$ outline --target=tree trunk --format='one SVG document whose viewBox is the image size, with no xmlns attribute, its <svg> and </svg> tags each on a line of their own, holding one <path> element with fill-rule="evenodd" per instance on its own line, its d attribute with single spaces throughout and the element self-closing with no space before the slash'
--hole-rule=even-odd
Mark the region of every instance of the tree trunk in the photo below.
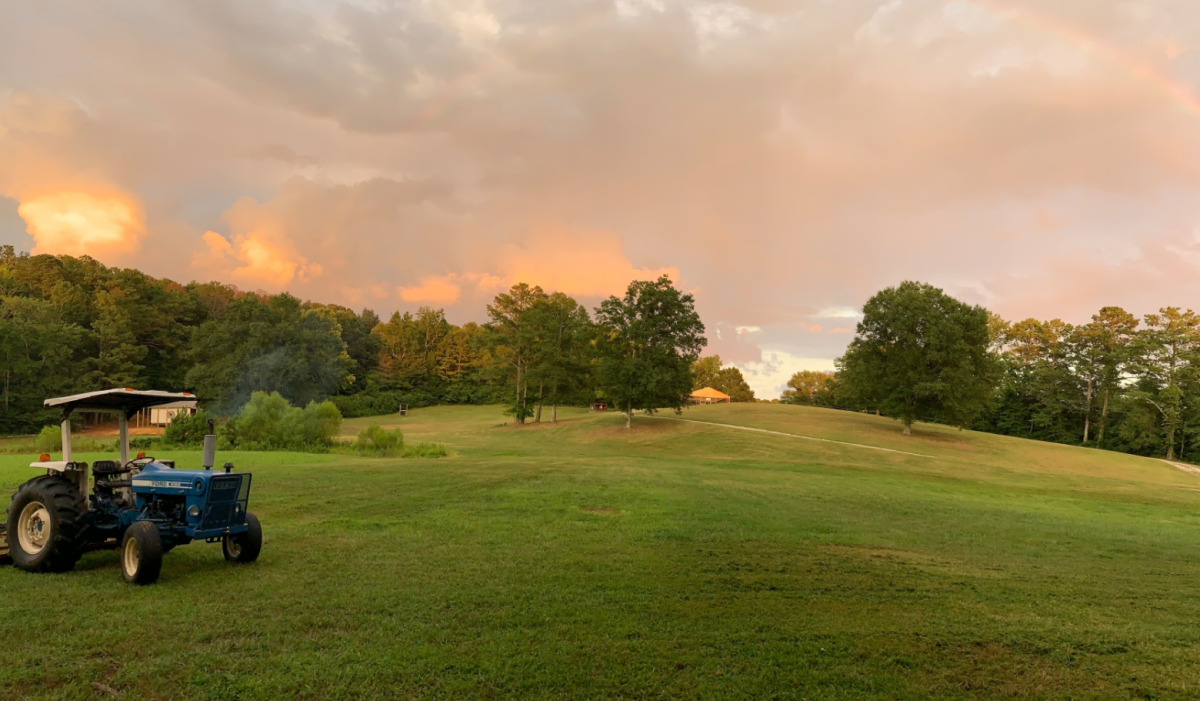
<svg viewBox="0 0 1200 701">
<path fill-rule="evenodd" d="M 911 423 L 906 421 L 903 425 L 903 435 L 907 436 L 911 436 Z"/>
<path fill-rule="evenodd" d="M 627 403 L 626 422 L 626 428 L 627 430 L 631 428 L 632 403 L 630 399 Z"/>
<path fill-rule="evenodd" d="M 535 423 L 540 423 L 543 405 L 543 401 L 544 381 L 540 382 L 539 383 L 538 404 L 536 414 Z"/>
<path fill-rule="evenodd" d="M 516 364 L 517 371 L 516 388 L 515 406 L 517 410 L 517 415 L 516 419 L 518 424 L 524 424 L 521 409 L 523 405 L 521 389 L 522 389 L 522 366 L 518 357 Z"/>
<path fill-rule="evenodd" d="M 1106 416 L 1109 403 L 1109 390 L 1106 386 L 1104 393 L 1104 399 L 1102 404 L 1102 408 L 1099 420 L 1097 442 L 1097 448 L 1102 447 L 1105 432 L 1106 422 Z"/>
<path fill-rule="evenodd" d="M 1090 412 L 1092 396 L 1093 378 L 1089 377 L 1086 397 L 1085 412 L 1085 423 L 1083 437 L 1083 443 L 1086 444 L 1089 438 L 1090 420 Z"/>
<path fill-rule="evenodd" d="M 555 399 L 552 405 L 552 423 L 556 423 L 557 419 L 557 400 Z"/>
<path fill-rule="evenodd" d="M 1174 460 L 1175 456 L 1174 447 L 1175 427 L 1171 426 L 1168 430 L 1167 437 L 1168 448 L 1166 458 L 1168 460 Z"/>
</svg>

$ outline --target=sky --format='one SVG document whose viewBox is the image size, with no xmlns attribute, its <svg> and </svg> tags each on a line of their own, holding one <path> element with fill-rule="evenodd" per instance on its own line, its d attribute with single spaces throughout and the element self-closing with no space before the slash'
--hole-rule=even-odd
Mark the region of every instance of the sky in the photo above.
<svg viewBox="0 0 1200 701">
<path fill-rule="evenodd" d="M 829 369 L 851 339 L 862 303 L 876 291 L 911 278 L 1005 316 L 1086 322 L 1101 306 L 1118 305 L 1140 315 L 1168 305 L 1197 307 L 1200 285 L 1200 6 L 1192 0 L 741 0 L 441 0 L 65 1 L 6 4 L 0 28 L 0 242 L 34 253 L 83 255 L 180 281 L 211 280 L 378 312 L 438 307 L 455 323 L 485 320 L 485 304 L 519 280 L 571 294 L 591 307 L 635 280 L 667 275 L 696 298 L 712 351 L 741 369 L 760 397 L 775 397 L 796 369 Z"/>
</svg>

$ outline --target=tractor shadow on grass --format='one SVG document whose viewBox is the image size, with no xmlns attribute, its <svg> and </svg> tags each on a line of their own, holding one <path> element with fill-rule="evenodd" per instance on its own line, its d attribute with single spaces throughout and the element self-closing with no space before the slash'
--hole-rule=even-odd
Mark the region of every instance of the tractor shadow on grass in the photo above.
<svg viewBox="0 0 1200 701">
<path fill-rule="evenodd" d="M 236 567 L 224 559 L 219 545 L 198 544 L 201 546 L 215 549 L 214 553 L 201 555 L 196 543 L 189 546 L 181 546 L 172 552 L 164 555 L 162 563 L 162 581 L 167 582 L 187 576 Z M 90 572 L 111 571 L 119 580 L 121 575 L 120 558 L 119 550 L 101 550 L 85 553 L 73 568 L 73 572 Z M 187 547 L 194 547 L 196 552 L 186 555 L 178 551 Z"/>
</svg>

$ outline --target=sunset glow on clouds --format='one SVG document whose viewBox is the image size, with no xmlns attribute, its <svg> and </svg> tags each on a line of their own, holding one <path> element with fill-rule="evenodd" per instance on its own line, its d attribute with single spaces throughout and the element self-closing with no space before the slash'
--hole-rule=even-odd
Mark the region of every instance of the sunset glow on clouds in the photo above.
<svg viewBox="0 0 1200 701">
<path fill-rule="evenodd" d="M 83 192 L 59 192 L 23 199 L 17 210 L 34 242 L 32 253 L 79 255 L 87 254 L 99 257 L 133 252 L 138 248 L 144 229 L 143 216 L 137 205 L 127 198 L 115 194 L 101 195 Z"/>
<path fill-rule="evenodd" d="M 1200 43 L 1200 7 L 1164 0 L 1086 3 L 1069 0 L 905 0 L 788 1 L 586 0 L 570 4 L 491 0 L 385 4 L 323 0 L 304 4 L 119 0 L 109 3 L 15 5 L 0 28 L 0 240 L 34 252 L 81 253 L 183 281 L 209 278 L 379 311 L 442 305 L 455 322 L 484 319 L 484 305 L 517 280 L 573 294 L 590 306 L 636 279 L 666 274 L 696 295 L 713 351 L 742 367 L 768 397 L 797 369 L 822 369 L 845 348 L 865 298 L 884 286 L 918 278 L 1007 316 L 1085 320 L 1102 305 L 1117 304 L 1141 315 L 1167 304 L 1200 307 Z"/>
</svg>

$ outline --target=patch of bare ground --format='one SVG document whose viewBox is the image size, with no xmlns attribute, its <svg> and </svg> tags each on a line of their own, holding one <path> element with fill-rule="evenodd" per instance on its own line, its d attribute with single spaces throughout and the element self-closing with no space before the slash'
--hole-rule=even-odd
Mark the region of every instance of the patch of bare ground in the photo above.
<svg viewBox="0 0 1200 701">
<path fill-rule="evenodd" d="M 1163 459 L 1163 461 L 1177 469 L 1195 476 L 1200 477 L 1200 467 Z"/>
</svg>

